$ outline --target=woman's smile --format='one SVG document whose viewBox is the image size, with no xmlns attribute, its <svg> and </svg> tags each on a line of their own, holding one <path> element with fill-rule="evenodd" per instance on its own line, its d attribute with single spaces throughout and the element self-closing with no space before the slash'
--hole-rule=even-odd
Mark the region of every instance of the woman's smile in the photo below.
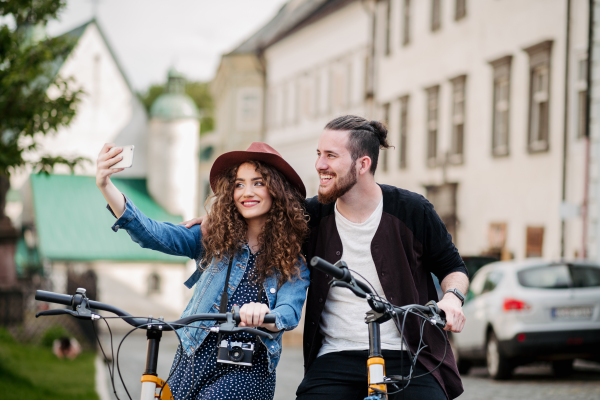
<svg viewBox="0 0 600 400">
<path fill-rule="evenodd" d="M 234 194 L 233 196 L 236 207 L 247 223 L 255 223 L 264 224 L 267 218 L 267 214 L 271 208 L 272 204 L 272 198 L 261 174 L 257 171 L 255 165 L 248 163 L 243 163 L 238 169 L 235 182 Z"/>
</svg>

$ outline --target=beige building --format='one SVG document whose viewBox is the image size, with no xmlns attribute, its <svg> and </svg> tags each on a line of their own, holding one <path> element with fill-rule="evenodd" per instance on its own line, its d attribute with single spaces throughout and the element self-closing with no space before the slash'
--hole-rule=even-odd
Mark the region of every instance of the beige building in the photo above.
<svg viewBox="0 0 600 400">
<path fill-rule="evenodd" d="M 518 258 L 541 256 L 547 258 L 599 257 L 596 201 L 594 151 L 588 164 L 587 153 L 585 102 L 587 86 L 588 2 L 584 0 L 505 0 L 393 0 L 373 1 L 331 0 L 327 1 L 291 0 L 281 9 L 277 16 L 254 35 L 252 50 L 264 79 L 265 108 L 262 135 L 301 173 L 310 196 L 316 194 L 318 182 L 313 166 L 316 141 L 325 123 L 341 114 L 356 114 L 388 121 L 390 140 L 395 147 L 382 153 L 376 180 L 422 193 L 433 202 L 464 255 L 490 254 Z M 217 124 L 221 124 L 221 105 L 217 104 Z M 230 108 L 227 124 L 234 124 Z"/>
</svg>

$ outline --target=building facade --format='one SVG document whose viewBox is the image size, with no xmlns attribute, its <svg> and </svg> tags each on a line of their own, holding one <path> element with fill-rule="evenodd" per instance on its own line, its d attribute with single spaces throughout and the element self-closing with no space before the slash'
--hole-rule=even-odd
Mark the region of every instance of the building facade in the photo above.
<svg viewBox="0 0 600 400">
<path fill-rule="evenodd" d="M 253 50 L 264 63 L 265 88 L 264 137 L 300 172 L 310 196 L 317 193 L 318 179 L 313 167 L 317 140 L 326 122 L 342 114 L 357 114 L 387 122 L 392 149 L 383 151 L 376 177 L 377 181 L 421 193 L 433 203 L 464 255 L 488 254 L 503 258 L 598 258 L 597 200 L 592 187 L 596 174 L 594 146 L 587 141 L 586 115 L 589 6 L 587 0 L 477 0 L 459 0 L 289 1 L 277 16 L 257 33 L 264 38 Z M 282 18 L 287 13 L 298 18 Z"/>
</svg>

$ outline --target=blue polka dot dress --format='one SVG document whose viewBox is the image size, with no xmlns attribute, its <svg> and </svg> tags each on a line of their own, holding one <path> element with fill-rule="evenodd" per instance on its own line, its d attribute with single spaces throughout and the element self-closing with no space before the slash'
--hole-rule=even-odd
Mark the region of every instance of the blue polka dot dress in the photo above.
<svg viewBox="0 0 600 400">
<path fill-rule="evenodd" d="M 268 373 L 268 355 L 264 344 L 252 335 L 245 333 L 238 333 L 231 336 L 232 341 L 237 340 L 255 343 L 252 366 L 245 366 L 217 363 L 217 334 L 211 332 L 192 356 L 188 356 L 179 345 L 172 367 L 172 375 L 168 382 L 175 400 L 209 399 L 248 400 L 259 400 L 272 399 L 274 395 L 276 376 L 275 371 Z M 252 272 L 255 266 L 256 254 L 251 254 L 243 276 L 236 290 L 228 301 L 227 308 L 230 312 L 233 305 L 241 305 L 251 302 L 256 302 L 260 289 L 260 285 L 252 281 Z M 262 296 L 261 302 L 266 303 L 266 296 Z"/>
</svg>

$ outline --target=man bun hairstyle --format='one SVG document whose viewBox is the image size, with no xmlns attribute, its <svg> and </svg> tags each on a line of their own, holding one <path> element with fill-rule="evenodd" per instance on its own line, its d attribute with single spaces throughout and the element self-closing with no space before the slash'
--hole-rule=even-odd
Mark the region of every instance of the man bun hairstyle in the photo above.
<svg viewBox="0 0 600 400">
<path fill-rule="evenodd" d="M 344 131 L 349 131 L 348 150 L 350 151 L 353 162 L 360 157 L 367 156 L 371 158 L 372 162 L 370 170 L 373 175 L 376 171 L 380 149 L 386 149 L 391 147 L 387 141 L 387 129 L 385 125 L 378 121 L 369 121 L 362 117 L 351 115 L 346 115 L 334 119 L 325 126 L 325 130 Z"/>
</svg>

